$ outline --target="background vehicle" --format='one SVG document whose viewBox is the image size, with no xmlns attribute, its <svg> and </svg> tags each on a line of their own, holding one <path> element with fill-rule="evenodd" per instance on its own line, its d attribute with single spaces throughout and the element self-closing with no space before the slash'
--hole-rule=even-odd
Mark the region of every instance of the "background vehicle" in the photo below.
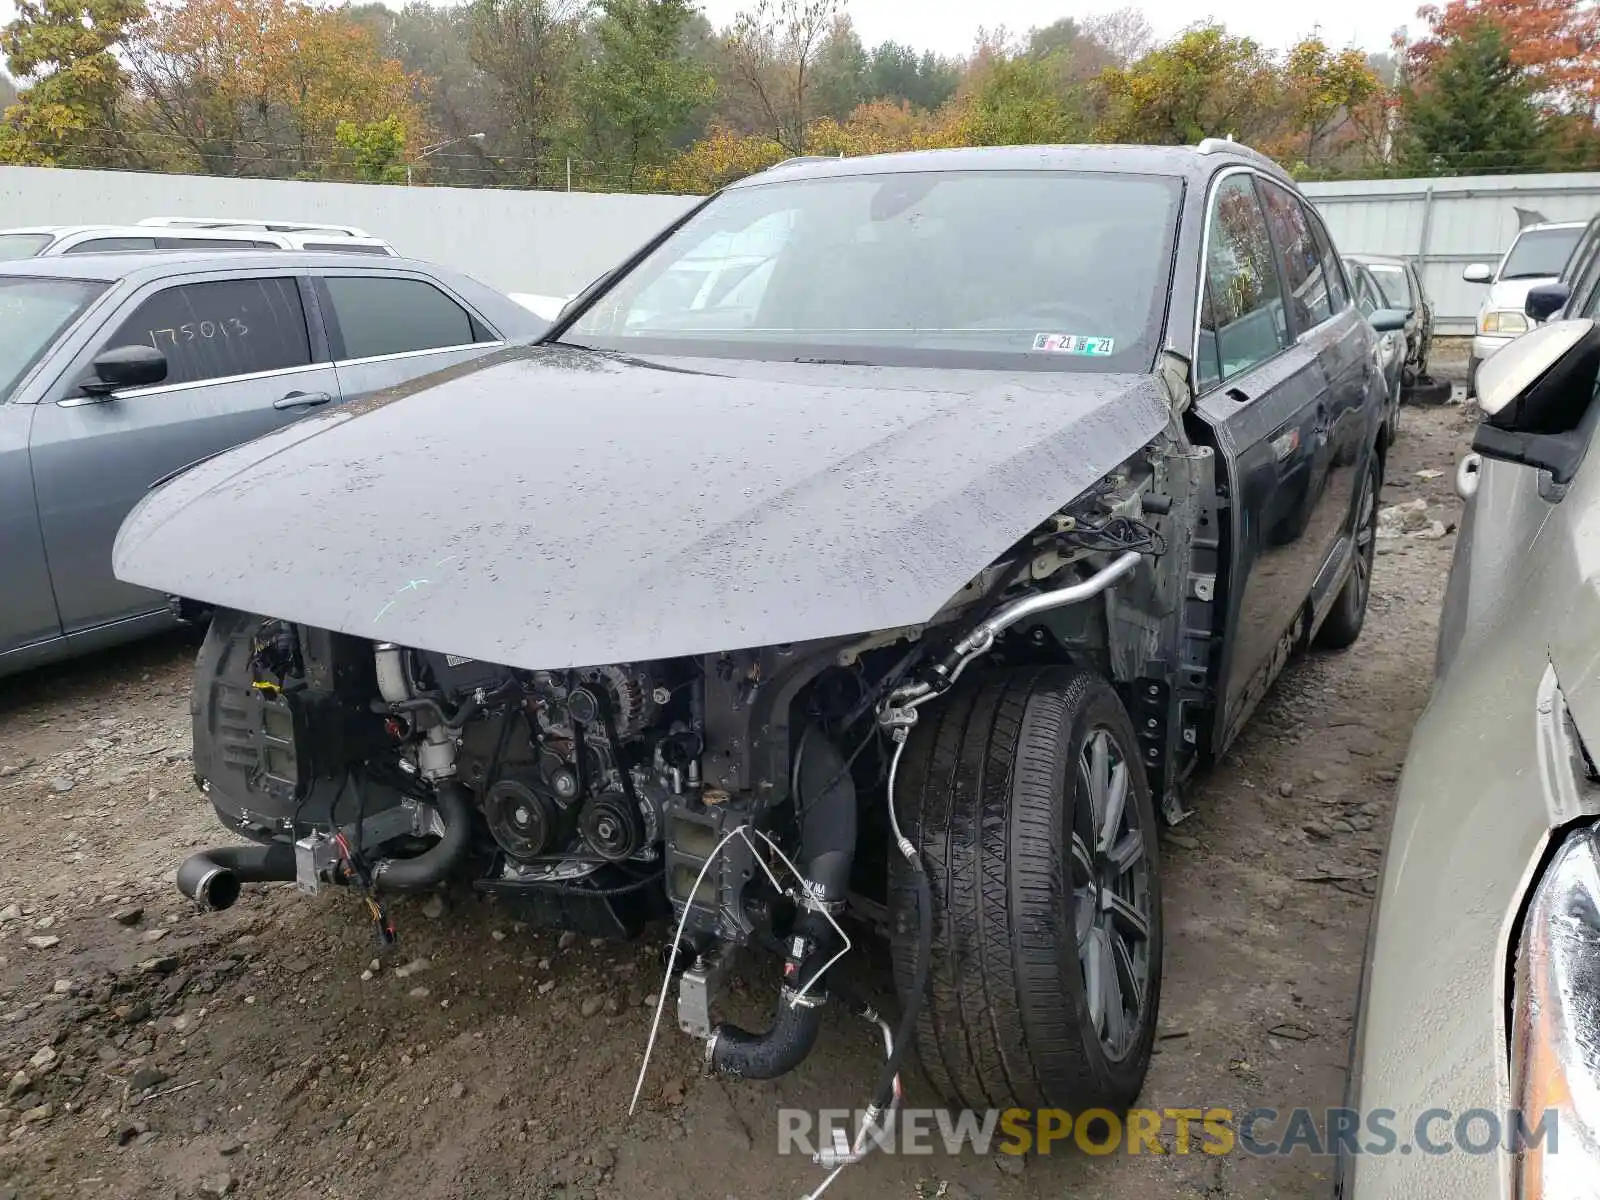
<svg viewBox="0 0 1600 1200">
<path fill-rule="evenodd" d="M 763 1079 L 796 1067 L 817 1039 L 847 904 L 887 925 L 903 1014 L 878 1105 L 912 1041 L 940 1094 L 966 1104 L 1128 1105 L 1141 1088 L 1154 1036 L 1162 957 L 1155 813 L 1179 814 L 1182 781 L 1230 742 L 1296 648 L 1351 646 L 1364 623 L 1385 447 L 1375 332 L 1401 329 L 1403 313 L 1360 314 L 1327 230 L 1279 167 L 1240 146 L 1211 140 L 1198 148 L 1028 147 L 890 155 L 784 164 L 719 192 L 579 299 L 543 341 L 388 398 L 349 419 L 316 417 L 196 466 L 147 497 L 126 521 L 114 550 L 118 577 L 216 607 L 196 673 L 195 769 L 225 826 L 258 844 L 201 852 L 179 868 L 181 890 L 219 908 L 248 880 L 294 879 L 307 890 L 348 882 L 380 898 L 467 874 L 553 925 L 625 936 L 670 913 L 684 954 L 678 1014 L 717 1071 Z M 755 1034 L 710 1018 L 727 953 L 754 943 L 786 958 L 772 1028 Z M 287 529 L 316 531 L 296 547 L 295 572 L 261 571 L 261 548 Z M 449 487 L 418 486 L 419 463 Z M 285 727 L 286 691 L 305 720 Z"/>
<path fill-rule="evenodd" d="M 353 227 L 303 225 L 194 218 L 150 218 L 131 225 L 34 226 L 0 230 L 0 262 L 43 256 L 161 250 L 208 250 L 289 249 L 395 256 L 396 252 L 390 244 Z"/>
<path fill-rule="evenodd" d="M 1532 325 L 1559 316 L 1595 316 L 1598 308 L 1596 294 L 1600 289 L 1600 213 L 1585 226 L 1574 251 L 1556 280 L 1538 284 L 1529 289 L 1524 304 L 1524 311 Z"/>
<path fill-rule="evenodd" d="M 1391 331 L 1377 335 L 1376 352 L 1387 394 L 1385 423 L 1386 445 L 1392 445 L 1398 431 L 1407 342 L 1404 331 Z M 1379 311 L 1392 308 L 1407 312 L 1412 311 L 1399 305 L 1391 305 L 1370 268 L 1363 261 L 1347 256 L 1345 262 L 1351 279 L 1357 308 L 1369 319 Z M 1407 326 L 1411 326 L 1413 318 L 1408 317 Z"/>
<path fill-rule="evenodd" d="M 1529 289 L 1558 279 L 1585 229 L 1584 222 L 1548 222 L 1524 226 L 1518 233 L 1495 269 L 1484 263 L 1474 263 L 1464 268 L 1462 278 L 1468 282 L 1490 284 L 1477 316 L 1468 367 L 1467 396 L 1475 396 L 1477 372 L 1481 363 L 1530 327 L 1524 309 Z"/>
<path fill-rule="evenodd" d="M 1358 254 L 1346 256 L 1348 260 L 1360 263 L 1367 267 L 1380 290 L 1383 306 L 1411 312 L 1405 330 L 1406 353 L 1403 374 L 1403 393 L 1426 403 L 1441 402 L 1449 396 L 1448 384 L 1441 387 L 1428 373 L 1434 330 L 1434 306 L 1423 285 L 1421 274 L 1410 259 Z"/>
<path fill-rule="evenodd" d="M 509 340 L 534 336 L 549 324 L 468 277 L 420 263 L 291 252 L 223 254 L 208 252 L 40 257 L 0 266 L 0 563 L 0 674 L 147 632 L 172 621 L 163 596 L 123 584 L 112 577 L 110 551 L 120 521 L 153 483 L 187 464 L 282 425 L 324 405 L 365 394 L 473 358 Z"/>
<path fill-rule="evenodd" d="M 1456 478 L 1466 504 L 1443 606 L 1433 693 L 1410 743 L 1374 915 L 1347 1102 L 1363 1111 L 1391 1110 L 1402 1142 L 1412 1142 L 1412 1124 L 1431 1110 L 1452 1114 L 1431 1129 L 1436 1142 L 1448 1142 L 1461 1114 L 1487 1111 L 1504 1124 L 1486 1153 L 1344 1155 L 1337 1194 L 1346 1199 L 1446 1195 L 1464 1200 L 1591 1195 L 1600 1173 L 1600 1065 L 1593 1033 L 1600 996 L 1600 691 L 1600 459 L 1598 455 L 1600 334 L 1591 318 L 1554 321 L 1511 343 L 1481 368 L 1478 400 L 1485 414 Z M 1508 1109 L 1523 1114 L 1530 1134 L 1543 1123 L 1549 1142 L 1520 1156 L 1494 1151 L 1510 1131 Z"/>
</svg>

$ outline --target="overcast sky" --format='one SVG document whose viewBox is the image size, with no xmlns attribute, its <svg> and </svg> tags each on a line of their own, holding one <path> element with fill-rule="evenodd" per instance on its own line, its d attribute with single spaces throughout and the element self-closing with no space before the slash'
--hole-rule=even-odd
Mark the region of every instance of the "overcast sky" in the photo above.
<svg viewBox="0 0 1600 1200">
<path fill-rule="evenodd" d="M 1185 26 L 1209 16 L 1277 51 L 1286 48 L 1320 23 L 1321 37 L 1334 48 L 1355 45 L 1367 50 L 1387 50 L 1393 30 L 1409 23 L 1414 33 L 1423 27 L 1414 17 L 1419 0 L 1345 0 L 1318 13 L 1313 5 L 1302 6 L 1292 0 L 1203 0 L 1196 6 L 1185 0 L 1147 0 L 1139 6 L 1160 38 L 1170 37 Z M 1121 7 L 1119 0 L 1091 6 L 1064 0 L 886 0 L 845 0 L 846 9 L 868 47 L 890 39 L 947 55 L 964 55 L 971 50 L 979 24 L 1005 27 L 1018 34 L 1065 16 L 1082 17 Z M 718 27 L 728 23 L 750 0 L 701 0 L 708 17 Z M 0 23 L 11 18 L 16 10 L 10 0 L 0 0 Z M 385 0 L 392 7 L 400 7 L 402 0 Z"/>
</svg>

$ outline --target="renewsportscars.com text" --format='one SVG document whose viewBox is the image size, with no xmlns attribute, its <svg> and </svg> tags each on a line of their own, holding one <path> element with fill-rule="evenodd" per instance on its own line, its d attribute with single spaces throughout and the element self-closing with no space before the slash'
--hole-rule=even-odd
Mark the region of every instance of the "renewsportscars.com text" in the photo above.
<svg viewBox="0 0 1600 1200">
<path fill-rule="evenodd" d="M 959 1110 L 906 1108 L 896 1111 L 867 1133 L 869 1141 L 883 1152 L 905 1155 L 1079 1152 L 1094 1155 L 1123 1154 L 1288 1155 L 1488 1154 L 1541 1147 L 1546 1154 L 1559 1152 L 1557 1111 L 1548 1109 L 1533 1119 L 1520 1111 L 1428 1109 L 1409 1117 L 1388 1109 L 1308 1108 L 1193 1108 L 1133 1109 L 1120 1116 L 1102 1108 L 1076 1113 L 1058 1109 Z M 825 1148 L 843 1148 L 855 1138 L 863 1116 L 859 1111 L 780 1109 L 777 1115 L 778 1153 L 812 1155 Z"/>
</svg>

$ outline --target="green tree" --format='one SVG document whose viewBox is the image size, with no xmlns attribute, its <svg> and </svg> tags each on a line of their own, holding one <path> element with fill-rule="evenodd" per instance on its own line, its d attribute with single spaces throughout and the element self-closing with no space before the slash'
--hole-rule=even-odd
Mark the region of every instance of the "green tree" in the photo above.
<svg viewBox="0 0 1600 1200">
<path fill-rule="evenodd" d="M 499 117 L 497 143 L 505 146 L 506 158 L 517 166 L 516 177 L 536 187 L 562 168 L 556 154 L 576 121 L 574 84 L 581 71 L 581 16 L 585 6 L 577 0 L 472 0 L 466 15 L 472 61 L 488 76 Z"/>
<path fill-rule="evenodd" d="M 961 67 L 927 51 L 919 56 L 912 46 L 886 41 L 874 48 L 869 54 L 864 84 L 865 98 L 869 100 L 884 99 L 909 103 L 914 107 L 928 111 L 936 110 L 954 95 L 961 79 Z"/>
<path fill-rule="evenodd" d="M 1431 176 L 1539 169 L 1547 163 L 1550 146 L 1548 124 L 1534 97 L 1535 86 L 1525 70 L 1516 66 L 1505 38 L 1495 25 L 1485 19 L 1469 26 L 1446 43 L 1421 80 L 1409 81 L 1400 94 L 1405 121 L 1402 162 L 1410 171 Z"/>
<path fill-rule="evenodd" d="M 1070 103 L 1063 88 L 1058 57 L 1017 57 L 991 60 L 983 69 L 982 77 L 968 98 L 961 124 L 962 141 L 973 146 L 1064 143 L 1082 140 L 1086 131 L 1082 111 Z"/>
<path fill-rule="evenodd" d="M 1333 52 L 1319 38 L 1311 37 L 1292 47 L 1285 61 L 1282 75 L 1287 105 L 1295 136 L 1304 138 L 1300 158 L 1313 169 L 1321 163 L 1332 136 L 1348 117 L 1380 93 L 1383 87 L 1365 55 L 1356 49 Z"/>
<path fill-rule="evenodd" d="M 114 51 L 146 13 L 142 0 L 17 0 L 17 17 L 0 31 L 0 44 L 12 76 L 27 82 L 0 127 L 0 161 L 83 167 L 117 166 L 127 161 L 127 139 L 119 121 L 125 75 Z"/>
<path fill-rule="evenodd" d="M 867 79 L 869 57 L 848 15 L 840 13 L 836 17 L 819 50 L 814 70 L 815 108 L 818 115 L 825 115 L 844 121 L 856 107 L 867 99 Z"/>
<path fill-rule="evenodd" d="M 707 100 L 714 89 L 710 73 L 684 55 L 684 31 L 695 13 L 690 0 L 600 0 L 600 18 L 595 31 L 598 53 L 581 78 L 579 88 L 591 127 L 591 134 L 604 162 L 618 164 L 626 188 L 634 187 L 641 169 L 662 163 L 672 148 L 672 140 L 691 112 Z"/>
<path fill-rule="evenodd" d="M 359 178 L 371 183 L 402 183 L 406 177 L 405 159 L 406 133 L 404 123 L 400 118 L 391 116 L 382 120 L 359 124 L 346 120 L 339 123 L 335 132 L 336 142 L 350 154 Z"/>
</svg>

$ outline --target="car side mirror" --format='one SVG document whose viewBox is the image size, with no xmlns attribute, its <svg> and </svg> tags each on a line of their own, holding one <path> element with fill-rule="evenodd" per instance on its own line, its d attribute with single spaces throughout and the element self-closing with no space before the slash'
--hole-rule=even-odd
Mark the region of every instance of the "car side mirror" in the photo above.
<svg viewBox="0 0 1600 1200">
<path fill-rule="evenodd" d="M 1483 457 L 1522 464 L 1548 471 L 1556 485 L 1570 484 L 1582 459 L 1589 439 L 1589 420 L 1600 370 L 1600 329 L 1592 319 L 1551 321 L 1514 340 L 1479 366 L 1477 393 L 1484 416 L 1471 445 Z"/>
<path fill-rule="evenodd" d="M 1467 266 L 1462 273 L 1463 280 L 1472 283 L 1492 283 L 1493 269 L 1486 263 L 1474 263 Z"/>
<path fill-rule="evenodd" d="M 1570 288 L 1565 282 L 1558 282 L 1543 284 L 1531 288 L 1525 299 L 1524 309 L 1527 316 L 1536 320 L 1545 321 L 1564 308 L 1571 295 Z"/>
<path fill-rule="evenodd" d="M 92 361 L 93 375 L 81 381 L 79 387 L 86 395 L 109 398 L 116 392 L 124 389 L 154 385 L 165 380 L 168 373 L 168 364 L 165 355 L 152 347 L 138 344 L 131 344 L 106 350 Z"/>
<path fill-rule="evenodd" d="M 1381 334 L 1403 330 L 1411 315 L 1410 310 L 1393 308 L 1382 308 L 1374 311 L 1368 319 L 1374 330 Z"/>
</svg>

